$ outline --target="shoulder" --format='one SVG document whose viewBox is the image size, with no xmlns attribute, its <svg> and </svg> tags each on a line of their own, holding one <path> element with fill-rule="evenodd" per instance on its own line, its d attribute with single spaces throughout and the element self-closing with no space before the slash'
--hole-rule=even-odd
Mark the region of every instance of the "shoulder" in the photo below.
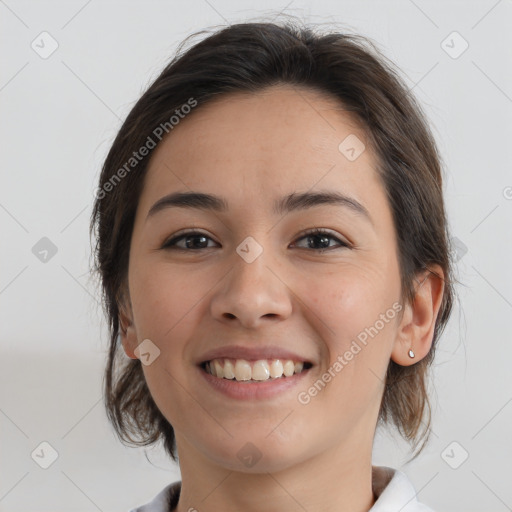
<svg viewBox="0 0 512 512">
<path fill-rule="evenodd" d="M 179 480 L 178 482 L 174 482 L 168 485 L 157 494 L 150 502 L 130 510 L 129 512 L 171 512 L 176 507 L 181 489 L 181 483 Z"/>
<path fill-rule="evenodd" d="M 419 502 L 417 498 L 417 494 L 412 483 L 405 473 L 395 469 L 383 466 L 372 466 L 372 483 L 373 491 L 376 497 L 376 502 L 369 512 L 389 512 L 397 510 L 401 510 L 401 512 L 435 512 L 426 505 Z"/>
</svg>

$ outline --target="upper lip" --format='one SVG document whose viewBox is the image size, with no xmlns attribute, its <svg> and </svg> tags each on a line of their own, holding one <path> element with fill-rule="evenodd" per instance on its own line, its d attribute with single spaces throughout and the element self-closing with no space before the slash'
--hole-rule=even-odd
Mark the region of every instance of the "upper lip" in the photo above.
<svg viewBox="0 0 512 512">
<path fill-rule="evenodd" d="M 199 359 L 197 364 L 202 364 L 208 361 L 215 359 L 229 358 L 234 359 L 244 359 L 250 361 L 269 359 L 292 360 L 296 362 L 304 362 L 313 363 L 309 359 L 278 346 L 266 346 L 250 347 L 239 345 L 227 345 L 227 346 L 215 348 L 203 354 Z"/>
</svg>

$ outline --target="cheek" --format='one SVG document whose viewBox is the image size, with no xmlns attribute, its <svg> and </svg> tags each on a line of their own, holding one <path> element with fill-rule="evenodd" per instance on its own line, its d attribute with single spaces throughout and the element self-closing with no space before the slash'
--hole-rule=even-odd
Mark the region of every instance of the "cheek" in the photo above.
<svg viewBox="0 0 512 512">
<path fill-rule="evenodd" d="M 396 311 L 393 307 L 399 297 L 399 284 L 388 269 L 382 270 L 374 265 L 344 267 L 337 272 L 304 283 L 304 288 L 313 304 L 318 318 L 317 323 L 327 343 L 331 362 L 353 347 L 355 341 L 361 348 L 353 360 L 365 360 L 365 364 L 375 358 L 382 358 L 389 350 L 394 331 Z M 357 346 L 353 351 L 358 351 Z"/>
<path fill-rule="evenodd" d="M 206 302 L 201 300 L 212 287 L 206 280 L 197 278 L 193 272 L 176 271 L 170 265 L 160 264 L 141 264 L 138 268 L 134 268 L 131 276 L 130 287 L 137 337 L 139 342 L 147 338 L 158 347 L 160 353 L 153 363 L 143 367 L 144 376 L 153 399 L 161 412 L 177 430 L 186 430 L 188 422 L 192 416 L 201 417 L 204 413 L 195 401 L 190 402 L 190 394 L 184 391 L 189 374 L 189 369 L 184 363 L 188 342 L 197 335 L 197 328 L 203 315 Z M 189 414 L 182 414 L 186 409 Z"/>
<path fill-rule="evenodd" d="M 343 268 L 340 272 L 305 282 L 302 293 L 307 291 L 315 309 L 309 317 L 314 324 L 314 328 L 321 336 L 327 352 L 325 362 L 315 376 L 315 380 L 326 378 L 329 383 L 315 397 L 316 389 L 304 390 L 307 395 L 312 398 L 310 412 L 325 420 L 326 413 L 336 425 L 343 424 L 345 417 L 358 418 L 378 408 L 396 329 L 398 286 L 387 274 L 369 266 L 359 267 Z"/>
<path fill-rule="evenodd" d="M 211 287 L 205 279 L 195 279 L 194 273 L 178 272 L 166 264 L 154 265 L 148 264 L 134 270 L 131 284 L 132 302 L 138 339 L 150 338 L 163 352 L 171 347 L 175 349 L 179 347 L 181 340 L 186 340 L 197 322 L 197 316 L 204 305 L 203 299 Z"/>
</svg>

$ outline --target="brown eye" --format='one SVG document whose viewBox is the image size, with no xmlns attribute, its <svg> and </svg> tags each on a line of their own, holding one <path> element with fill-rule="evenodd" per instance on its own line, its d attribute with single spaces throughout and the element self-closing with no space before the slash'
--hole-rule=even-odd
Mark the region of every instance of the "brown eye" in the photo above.
<svg viewBox="0 0 512 512">
<path fill-rule="evenodd" d="M 166 241 L 162 247 L 162 249 L 196 250 L 203 249 L 208 249 L 208 240 L 212 240 L 211 238 L 204 234 L 200 232 L 189 232 L 187 233 L 183 233 Z M 183 240 L 184 240 L 184 245 L 179 245 L 177 244 Z"/>
<path fill-rule="evenodd" d="M 332 250 L 338 248 L 350 248 L 350 245 L 328 231 L 316 228 L 307 232 L 301 236 L 298 240 L 307 239 L 307 247 L 301 247 L 296 244 L 292 244 L 296 247 L 310 249 L 316 251 Z M 195 250 L 208 249 L 214 246 L 208 246 L 208 241 L 214 241 L 204 233 L 194 231 L 183 233 L 166 241 L 161 249 Z M 336 245 L 330 245 L 333 240 Z"/>
<path fill-rule="evenodd" d="M 341 240 L 328 231 L 316 228 L 318 229 L 311 230 L 307 232 L 297 240 L 307 239 L 308 241 L 306 248 L 319 251 L 336 249 L 337 248 L 344 247 L 349 248 L 349 244 Z M 337 246 L 329 246 L 333 239 L 337 244 Z"/>
</svg>

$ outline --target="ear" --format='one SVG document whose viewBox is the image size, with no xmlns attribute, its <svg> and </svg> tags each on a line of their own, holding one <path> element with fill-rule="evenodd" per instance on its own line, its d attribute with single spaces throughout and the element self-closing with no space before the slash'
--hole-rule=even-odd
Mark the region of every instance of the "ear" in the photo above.
<svg viewBox="0 0 512 512">
<path fill-rule="evenodd" d="M 122 345 L 127 356 L 132 359 L 138 359 L 134 352 L 134 351 L 137 346 L 137 337 L 133 320 L 133 314 L 130 301 L 129 300 L 122 300 L 119 306 L 119 314 L 120 336 Z"/>
<path fill-rule="evenodd" d="M 435 324 L 442 301 L 444 289 L 444 273 L 440 265 L 433 265 L 428 269 L 418 274 L 415 280 L 415 297 L 412 304 L 406 304 L 404 310 L 391 356 L 392 360 L 399 365 L 408 366 L 416 363 L 425 357 L 431 349 Z M 415 353 L 412 359 L 409 354 L 410 349 Z"/>
</svg>

